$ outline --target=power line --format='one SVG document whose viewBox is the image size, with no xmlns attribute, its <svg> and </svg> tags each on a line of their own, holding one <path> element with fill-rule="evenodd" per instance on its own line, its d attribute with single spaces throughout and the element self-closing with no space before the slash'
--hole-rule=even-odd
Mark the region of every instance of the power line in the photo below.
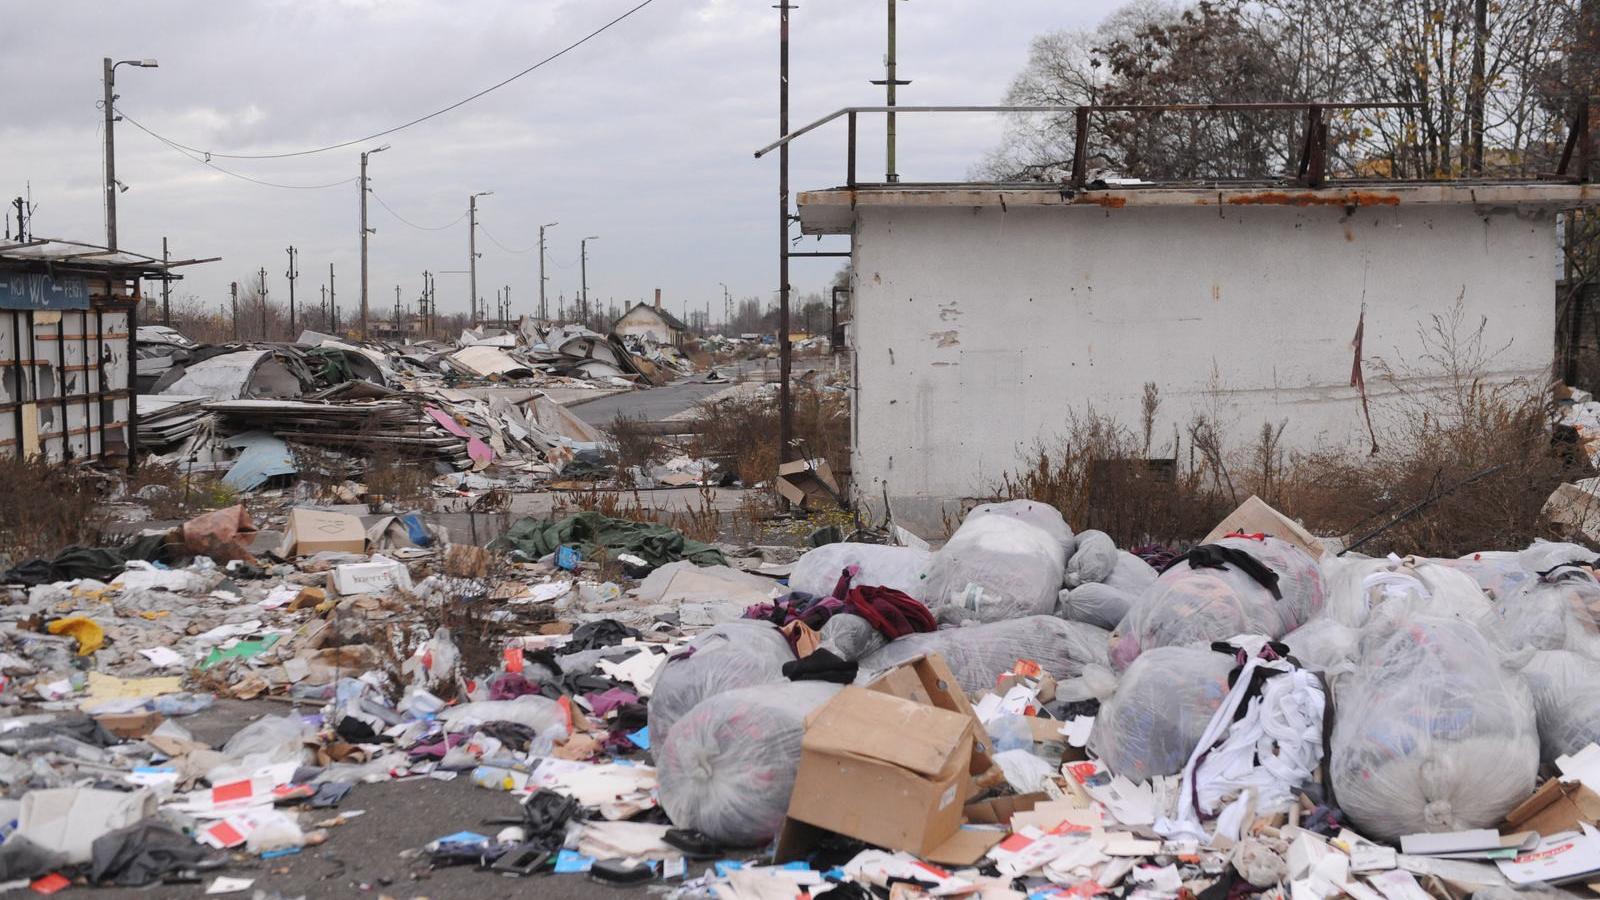
<svg viewBox="0 0 1600 900">
<path fill-rule="evenodd" d="M 331 188 L 349 184 L 357 180 L 356 176 L 330 183 L 314 185 L 300 185 L 286 184 L 262 180 L 223 168 L 205 158 L 198 157 L 183 147 L 151 131 L 121 112 L 120 108 L 114 108 L 114 112 L 118 113 L 125 120 L 175 152 L 194 162 L 200 163 L 220 173 L 258 185 L 285 189 L 308 190 L 317 190 Z"/>
<path fill-rule="evenodd" d="M 388 212 L 401 222 L 415 229 L 426 231 L 442 231 L 454 226 L 468 215 L 465 211 L 455 219 L 444 225 L 433 227 L 416 224 L 402 216 L 385 202 L 375 191 L 368 189 L 371 196 Z"/>
<path fill-rule="evenodd" d="M 531 246 L 521 250 L 517 250 L 507 247 L 494 237 L 480 221 L 477 226 L 479 231 L 483 233 L 493 243 L 503 251 L 515 255 L 525 254 L 538 248 L 537 242 Z"/>
<path fill-rule="evenodd" d="M 290 152 L 258 154 L 234 154 L 206 150 L 172 141 L 173 146 L 204 155 L 208 165 L 211 158 L 244 159 L 277 159 L 309 155 L 340 149 L 367 142 L 392 134 L 459 108 L 521 78 L 576 49 L 651 4 L 654 0 L 643 1 L 581 38 L 509 77 L 450 105 L 377 133 L 327 146 Z M 164 141 L 168 141 L 138 123 L 119 108 L 123 117 L 140 128 Z"/>
</svg>

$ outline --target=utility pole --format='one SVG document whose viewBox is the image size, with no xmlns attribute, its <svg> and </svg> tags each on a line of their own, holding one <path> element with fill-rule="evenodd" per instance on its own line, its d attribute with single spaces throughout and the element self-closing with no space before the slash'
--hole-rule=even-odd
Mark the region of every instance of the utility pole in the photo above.
<svg viewBox="0 0 1600 900">
<path fill-rule="evenodd" d="M 539 318 L 548 322 L 548 311 L 546 297 L 546 286 L 547 278 L 545 272 L 546 255 L 545 244 L 545 229 L 559 224 L 558 221 L 539 226 L 539 273 L 540 277 L 539 292 Z"/>
<path fill-rule="evenodd" d="M 511 306 L 510 297 L 510 289 L 509 285 L 504 285 L 504 309 L 502 313 L 502 319 L 503 323 L 509 323 Z"/>
<path fill-rule="evenodd" d="M 264 266 L 258 270 L 259 284 L 259 296 L 261 333 L 260 338 L 263 342 L 268 339 L 267 291 Z"/>
<path fill-rule="evenodd" d="M 479 299 L 476 290 L 476 261 L 479 255 L 475 248 L 476 224 L 476 199 L 480 196 L 487 196 L 493 193 L 488 191 L 469 194 L 469 296 L 470 306 L 469 327 L 477 324 L 478 320 Z"/>
<path fill-rule="evenodd" d="M 907 85 L 912 82 L 897 79 L 896 43 L 896 7 L 898 0 L 887 0 L 887 45 L 885 57 L 885 78 L 881 80 L 871 80 L 872 84 L 886 86 L 886 106 L 893 108 L 896 104 L 896 86 Z M 891 111 L 886 114 L 886 181 L 890 183 L 898 182 L 899 178 L 896 168 L 896 114 Z"/>
<path fill-rule="evenodd" d="M 793 426 L 790 387 L 791 362 L 789 340 L 790 296 L 789 272 L 790 252 L 789 244 L 790 222 L 789 199 L 789 143 L 785 142 L 779 149 L 779 273 L 780 313 L 777 339 L 779 354 L 779 402 L 780 410 L 779 447 L 777 461 L 781 464 L 789 460 Z M 793 8 L 788 0 L 779 0 L 780 22 L 780 84 L 779 137 L 787 137 L 789 106 L 789 11 Z"/>
<path fill-rule="evenodd" d="M 733 307 L 731 295 L 728 286 L 724 283 L 719 282 L 724 291 L 725 313 L 724 327 L 726 330 L 731 323 L 733 315 Z M 708 326 L 709 324 L 709 312 L 708 314 Z"/>
<path fill-rule="evenodd" d="M 334 269 L 334 265 L 330 261 L 329 266 L 328 296 L 331 312 L 331 329 L 336 335 L 339 327 L 339 316 L 336 295 Z"/>
<path fill-rule="evenodd" d="M 163 324 L 171 328 L 170 299 L 170 271 L 165 271 L 162 286 Z M 170 258 L 168 250 L 168 238 L 163 236 L 163 264 L 170 262 Z"/>
<path fill-rule="evenodd" d="M 367 201 L 369 190 L 367 171 L 369 155 L 388 149 L 389 145 L 384 145 L 370 151 L 363 151 L 360 155 L 360 176 L 359 180 L 360 200 L 360 255 L 361 259 L 360 278 L 360 307 L 361 313 L 360 336 L 363 341 L 368 338 L 369 315 L 368 292 L 368 235 L 376 230 L 368 228 Z"/>
<path fill-rule="evenodd" d="M 581 290 L 581 303 L 579 307 L 579 323 L 586 327 L 590 316 L 590 307 L 587 289 L 586 264 L 586 246 L 588 240 L 598 240 L 599 236 L 589 236 L 582 239 L 580 243 L 580 268 Z"/>
<path fill-rule="evenodd" d="M 230 283 L 230 289 L 232 304 L 232 341 L 238 342 L 238 282 L 235 281 Z"/>
<path fill-rule="evenodd" d="M 331 329 L 331 326 L 328 311 L 328 288 L 326 284 L 322 284 L 320 288 L 321 299 L 320 304 L 321 319 L 323 327 Z"/>
<path fill-rule="evenodd" d="M 1487 11 L 1487 0 L 1475 0 L 1474 20 L 1475 24 L 1474 39 L 1468 99 L 1468 141 L 1462 146 L 1468 158 L 1464 168 L 1470 175 L 1482 175 L 1484 161 L 1484 111 L 1486 90 L 1485 77 L 1485 48 L 1488 38 Z"/>
<path fill-rule="evenodd" d="M 296 325 L 296 308 L 295 281 L 298 276 L 296 261 L 297 250 L 292 245 L 286 249 L 289 257 L 289 266 L 286 276 L 289 286 L 289 326 L 291 340 L 298 336 Z"/>
<path fill-rule="evenodd" d="M 114 124 L 117 119 L 114 110 L 116 95 L 114 91 L 115 67 L 125 64 L 148 68 L 158 67 L 157 61 L 153 59 L 113 61 L 110 57 L 103 58 L 104 159 L 105 177 L 104 189 L 106 220 L 107 249 L 118 250 L 116 201 L 118 192 L 123 189 L 115 178 Z"/>
</svg>

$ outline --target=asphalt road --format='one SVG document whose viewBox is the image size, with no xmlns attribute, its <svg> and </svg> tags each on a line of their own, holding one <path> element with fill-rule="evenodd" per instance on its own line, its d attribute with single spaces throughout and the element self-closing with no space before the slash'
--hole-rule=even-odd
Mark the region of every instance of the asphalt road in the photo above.
<svg viewBox="0 0 1600 900">
<path fill-rule="evenodd" d="M 643 898 L 649 885 L 621 888 L 590 882 L 585 875 L 567 874 L 513 878 L 462 866 L 430 871 L 426 859 L 408 854 L 436 838 L 464 830 L 493 835 L 501 826 L 483 825 L 483 819 L 518 815 L 518 801 L 511 795 L 475 786 L 466 772 L 449 783 L 425 779 L 356 785 L 337 810 L 316 811 L 329 817 L 340 812 L 363 809 L 365 814 L 329 829 L 326 843 L 268 861 L 240 852 L 229 855 L 229 865 L 220 871 L 204 873 L 197 884 L 159 884 L 143 889 L 69 889 L 66 895 L 105 900 L 149 900 L 153 898 L 201 898 L 218 874 L 255 880 L 251 890 L 264 890 L 268 897 L 344 898 L 357 897 L 429 898 L 433 900 L 493 900 L 534 896 L 559 900 L 615 900 L 630 895 Z M 196 738 L 219 746 L 238 728 L 260 715 L 284 715 L 291 707 L 277 702 L 220 700 L 211 710 L 179 720 Z M 250 898 L 250 891 L 227 896 Z"/>
<path fill-rule="evenodd" d="M 592 425 L 604 428 L 620 414 L 649 421 L 661 421 L 688 410 L 701 400 L 729 387 L 733 381 L 776 379 L 777 360 L 742 360 L 733 365 L 719 367 L 719 371 L 730 380 L 704 384 L 704 373 L 659 387 L 606 396 L 570 407 L 573 413 Z M 806 359 L 793 362 L 793 376 L 798 377 L 808 371 L 829 365 L 826 360 Z"/>
</svg>

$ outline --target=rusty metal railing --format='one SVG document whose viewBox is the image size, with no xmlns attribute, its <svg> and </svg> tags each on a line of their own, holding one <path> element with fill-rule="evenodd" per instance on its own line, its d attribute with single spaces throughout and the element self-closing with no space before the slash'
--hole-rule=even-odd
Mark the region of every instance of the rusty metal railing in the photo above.
<svg viewBox="0 0 1600 900">
<path fill-rule="evenodd" d="M 857 117 L 864 113 L 1073 113 L 1075 121 L 1074 148 L 1070 185 L 1075 191 L 1087 187 L 1087 169 L 1090 116 L 1096 113 L 1194 113 L 1300 111 L 1306 115 L 1305 135 L 1297 164 L 1297 180 L 1309 187 L 1318 187 L 1326 181 L 1328 146 L 1328 112 L 1336 110 L 1373 109 L 1418 109 L 1421 103 L 1388 101 L 1356 102 L 1307 102 L 1287 102 L 1178 104 L 1044 105 L 875 106 L 844 107 L 797 129 L 755 152 L 756 159 L 840 117 L 847 120 L 847 187 L 857 187 Z"/>
</svg>

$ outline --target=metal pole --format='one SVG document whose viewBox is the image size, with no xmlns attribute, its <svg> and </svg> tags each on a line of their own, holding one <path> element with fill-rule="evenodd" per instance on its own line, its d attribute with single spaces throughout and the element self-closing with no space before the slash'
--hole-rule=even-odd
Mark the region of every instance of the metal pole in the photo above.
<svg viewBox="0 0 1600 900">
<path fill-rule="evenodd" d="M 230 291 L 232 303 L 232 340 L 237 342 L 238 338 L 238 282 L 235 281 L 230 283 Z"/>
<path fill-rule="evenodd" d="M 360 335 L 362 340 L 366 340 L 368 336 L 369 315 L 368 310 L 368 259 L 367 178 L 368 152 L 364 151 L 360 155 L 360 177 L 359 181 L 360 199 Z"/>
<path fill-rule="evenodd" d="M 258 274 L 260 284 L 258 301 L 260 305 L 260 316 L 261 330 L 260 339 L 264 341 L 268 339 L 267 285 L 265 281 L 265 268 L 260 267 Z"/>
<path fill-rule="evenodd" d="M 335 286 L 334 265 L 330 261 L 329 268 L 328 296 L 331 312 L 331 328 L 336 334 L 339 326 L 339 318 Z"/>
<path fill-rule="evenodd" d="M 539 231 L 539 319 L 548 321 L 548 314 L 546 297 L 545 246 L 545 232 L 546 226 L 541 225 Z"/>
<path fill-rule="evenodd" d="M 289 258 L 289 268 L 286 274 L 289 286 L 289 326 L 291 340 L 298 336 L 296 328 L 296 306 L 295 283 L 298 273 L 296 267 L 296 249 L 291 245 L 287 250 Z"/>
<path fill-rule="evenodd" d="M 897 82 L 896 75 L 896 5 L 899 0 L 887 0 L 886 100 L 886 106 L 895 107 Z M 898 175 L 896 169 L 896 114 L 890 111 L 886 116 L 886 181 L 890 183 L 898 182 Z"/>
<path fill-rule="evenodd" d="M 779 464 L 788 461 L 793 427 L 790 388 L 790 369 L 791 365 L 789 339 L 790 299 L 789 270 L 789 153 L 787 142 L 779 151 L 779 264 L 780 316 L 777 340 L 779 352 L 779 395 L 780 417 L 778 460 Z M 780 93 L 779 136 L 788 135 L 789 91 L 789 12 L 792 7 L 788 0 L 780 0 L 777 7 L 780 11 Z"/>
<path fill-rule="evenodd" d="M 475 248 L 475 235 L 476 231 L 475 212 L 476 194 L 472 194 L 469 199 L 469 326 L 477 324 L 476 260 L 477 256 Z"/>
<path fill-rule="evenodd" d="M 163 325 L 171 328 L 170 297 L 170 271 L 165 271 L 162 286 L 163 320 Z M 163 236 L 163 263 L 171 262 L 168 250 L 168 238 Z"/>
<path fill-rule="evenodd" d="M 579 316 L 580 324 L 586 324 L 588 317 L 588 302 L 586 272 L 586 247 L 587 237 L 580 242 L 580 269 L 581 297 L 579 309 Z"/>
<path fill-rule="evenodd" d="M 112 59 L 108 57 L 103 59 L 104 109 L 104 156 L 105 182 L 104 187 L 106 210 L 106 243 L 108 250 L 118 249 L 117 230 L 115 159 L 114 142 L 114 65 Z"/>
</svg>

